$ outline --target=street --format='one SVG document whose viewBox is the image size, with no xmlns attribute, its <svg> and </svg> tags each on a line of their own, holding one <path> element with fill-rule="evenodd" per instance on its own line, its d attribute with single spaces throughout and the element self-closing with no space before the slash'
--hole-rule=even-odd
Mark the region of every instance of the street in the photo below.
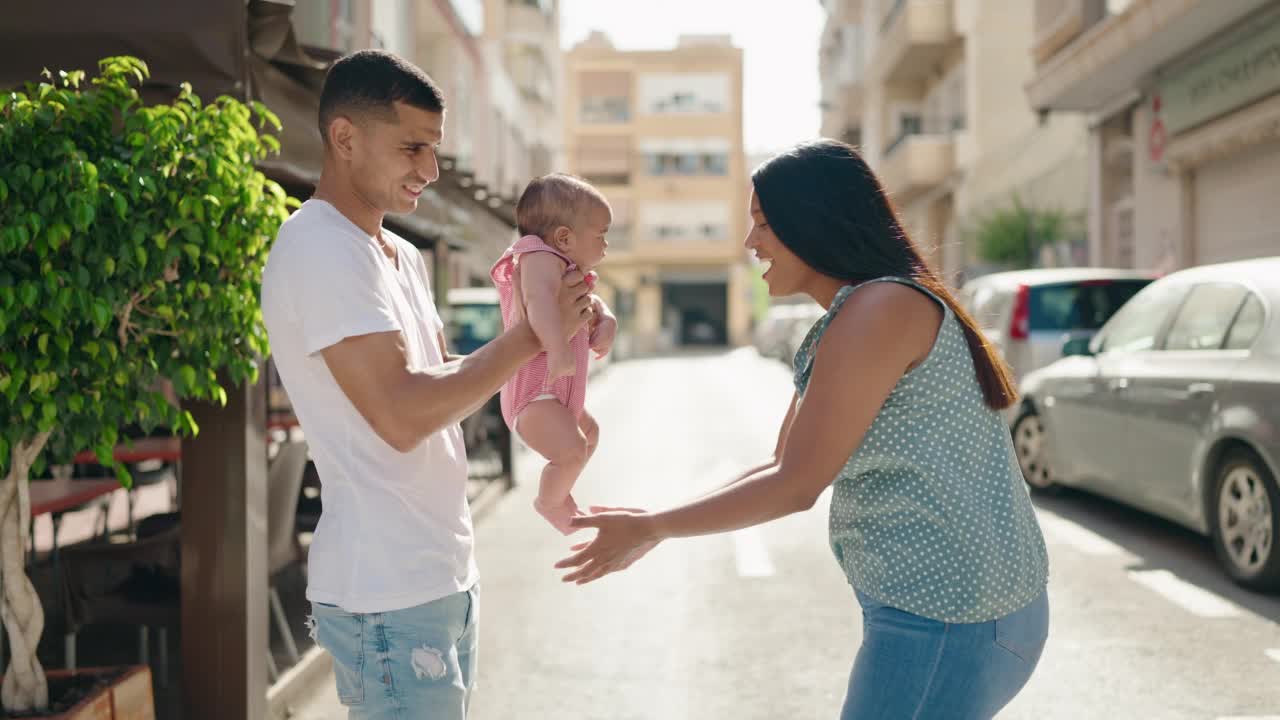
<svg viewBox="0 0 1280 720">
<path fill-rule="evenodd" d="M 860 610 L 826 546 L 826 496 L 812 511 L 731 535 L 667 542 L 625 573 L 582 587 L 562 584 L 552 566 L 572 544 L 541 521 L 530 506 L 542 460 L 526 450 L 516 452 L 519 486 L 477 525 L 482 574 L 480 678 L 471 714 L 476 720 L 519 718 L 596 719 L 835 718 L 861 634 Z M 1239 591 L 1217 568 L 1209 542 L 1175 526 L 1082 493 L 1036 499 L 1050 554 L 1052 623 L 1049 644 L 1035 677 L 1001 718 L 1280 718 L 1280 598 Z M 659 508 L 717 484 L 770 450 L 792 389 L 787 367 L 744 350 L 618 363 L 592 382 L 587 403 L 601 424 L 601 445 L 575 491 L 578 502 Z M 315 720 L 344 717 L 330 696 L 297 714 Z"/>
</svg>

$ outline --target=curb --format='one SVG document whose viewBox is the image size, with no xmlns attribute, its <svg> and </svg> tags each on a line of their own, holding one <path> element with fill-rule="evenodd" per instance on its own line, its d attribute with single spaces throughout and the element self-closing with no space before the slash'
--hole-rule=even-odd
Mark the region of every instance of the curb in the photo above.
<svg viewBox="0 0 1280 720">
<path fill-rule="evenodd" d="M 298 663 L 283 674 L 267 691 L 267 717 L 273 720 L 284 720 L 295 716 L 296 709 L 316 694 L 332 672 L 332 656 L 318 646 L 314 646 L 305 653 Z"/>
</svg>

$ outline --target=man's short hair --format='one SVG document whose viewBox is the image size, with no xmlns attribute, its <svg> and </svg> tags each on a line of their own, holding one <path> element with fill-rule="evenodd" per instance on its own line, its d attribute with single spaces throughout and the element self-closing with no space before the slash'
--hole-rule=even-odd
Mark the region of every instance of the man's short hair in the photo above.
<svg viewBox="0 0 1280 720">
<path fill-rule="evenodd" d="M 384 119 L 394 118 L 394 102 L 402 102 L 425 111 L 442 112 L 445 107 L 443 95 L 433 80 L 418 67 L 393 53 L 382 50 L 362 50 L 347 55 L 334 62 L 327 72 L 319 102 L 319 126 L 322 137 L 327 145 L 329 126 L 337 116 L 346 116 L 354 122 L 371 115 Z"/>
<path fill-rule="evenodd" d="M 560 226 L 573 227 L 582 212 L 591 207 L 608 207 L 608 202 L 602 193 L 584 180 L 568 174 L 554 173 L 532 180 L 521 195 L 516 208 L 517 228 L 521 236 L 535 235 L 550 243 L 550 235 Z"/>
</svg>

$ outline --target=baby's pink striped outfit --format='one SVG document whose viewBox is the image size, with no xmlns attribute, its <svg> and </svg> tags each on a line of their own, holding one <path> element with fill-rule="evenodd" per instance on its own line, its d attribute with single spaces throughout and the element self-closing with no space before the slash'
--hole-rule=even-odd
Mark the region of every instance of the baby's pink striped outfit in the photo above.
<svg viewBox="0 0 1280 720">
<path fill-rule="evenodd" d="M 584 408 L 586 383 L 588 370 L 589 332 L 584 326 L 569 342 L 576 369 L 573 375 L 559 378 L 552 383 L 547 384 L 548 368 L 547 355 L 544 351 L 526 364 L 503 386 L 500 396 L 502 413 L 507 426 L 514 431 L 517 417 L 530 403 L 549 394 L 574 413 L 575 418 L 580 417 Z M 531 252 L 550 252 L 568 263 L 568 270 L 577 269 L 572 260 L 537 236 L 527 234 L 507 249 L 491 270 L 491 276 L 498 290 L 504 329 L 509 329 L 526 316 L 519 280 L 519 257 Z M 596 277 L 594 273 L 586 273 L 586 284 L 593 289 Z"/>
</svg>

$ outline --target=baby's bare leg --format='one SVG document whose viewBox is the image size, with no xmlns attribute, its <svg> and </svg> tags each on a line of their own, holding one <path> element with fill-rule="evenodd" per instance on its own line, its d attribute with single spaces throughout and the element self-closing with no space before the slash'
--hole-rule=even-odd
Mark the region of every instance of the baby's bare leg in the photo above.
<svg viewBox="0 0 1280 720">
<path fill-rule="evenodd" d="M 586 441 L 587 449 L 587 460 L 589 461 L 598 446 L 599 438 L 599 426 L 595 419 L 584 409 L 578 420 L 578 427 L 582 433 Z"/>
<path fill-rule="evenodd" d="M 588 441 L 570 410 L 554 400 L 542 400 L 531 403 L 520 414 L 517 425 L 520 436 L 529 446 L 548 461 L 542 472 L 538 495 L 534 502 L 535 508 L 559 530 L 567 535 L 572 529 L 568 521 L 576 512 L 570 493 L 590 454 Z"/>
</svg>

